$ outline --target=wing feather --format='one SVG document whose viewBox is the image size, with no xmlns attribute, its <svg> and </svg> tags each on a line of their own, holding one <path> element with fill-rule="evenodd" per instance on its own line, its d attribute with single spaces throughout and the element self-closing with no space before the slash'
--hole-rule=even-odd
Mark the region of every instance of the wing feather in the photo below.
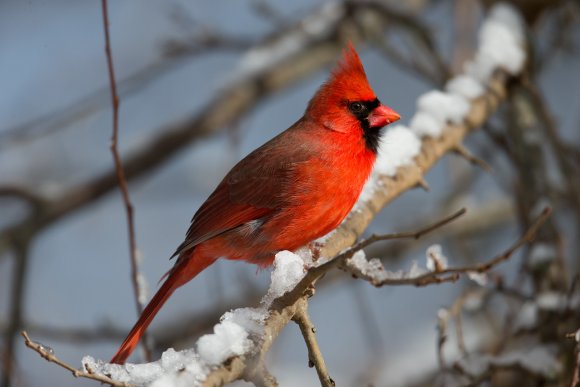
<svg viewBox="0 0 580 387">
<path fill-rule="evenodd" d="M 304 125 L 299 125 L 302 120 L 295 124 L 288 130 L 282 133 L 251 153 L 238 163 L 225 177 L 215 190 L 198 210 L 193 217 L 184 242 L 179 246 L 173 256 L 180 255 L 187 252 L 197 245 L 214 237 L 253 220 L 267 218 L 285 206 L 288 199 L 286 192 L 292 184 L 292 176 L 296 165 L 309 159 L 312 150 L 305 145 L 291 146 L 293 144 L 306 144 L 302 141 L 297 141 L 296 136 L 300 136 Z"/>
</svg>

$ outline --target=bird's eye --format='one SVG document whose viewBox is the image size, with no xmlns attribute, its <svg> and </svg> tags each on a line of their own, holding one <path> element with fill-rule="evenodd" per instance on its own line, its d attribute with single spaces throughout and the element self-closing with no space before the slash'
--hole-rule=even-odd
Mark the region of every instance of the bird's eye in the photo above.
<svg viewBox="0 0 580 387">
<path fill-rule="evenodd" d="M 353 102 L 349 104 L 349 110 L 354 114 L 360 114 L 365 112 L 366 110 L 366 108 L 364 104 L 360 102 Z"/>
</svg>

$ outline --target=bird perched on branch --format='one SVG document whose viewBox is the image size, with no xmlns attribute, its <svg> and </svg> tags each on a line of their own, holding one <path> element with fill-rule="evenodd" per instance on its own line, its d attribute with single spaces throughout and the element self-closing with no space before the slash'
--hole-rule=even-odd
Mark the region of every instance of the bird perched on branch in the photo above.
<svg viewBox="0 0 580 387">
<path fill-rule="evenodd" d="M 263 267 L 271 265 L 276 253 L 282 250 L 295 250 L 326 234 L 338 226 L 351 210 L 372 170 L 376 158 L 382 128 L 400 118 L 396 112 L 380 102 L 369 85 L 360 58 L 350 43 L 344 51 L 342 59 L 310 101 L 303 116 L 293 125 L 251 153 L 233 167 L 193 217 L 184 241 L 173 254 L 177 259 L 162 285 L 147 306 L 111 361 L 122 365 L 131 354 L 154 317 L 172 293 L 221 257 L 253 263 Z"/>
</svg>

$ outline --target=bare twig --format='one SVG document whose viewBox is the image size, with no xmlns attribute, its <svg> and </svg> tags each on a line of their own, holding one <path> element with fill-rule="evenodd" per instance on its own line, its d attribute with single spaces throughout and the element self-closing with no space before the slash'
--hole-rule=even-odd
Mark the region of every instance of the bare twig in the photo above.
<svg viewBox="0 0 580 387">
<path fill-rule="evenodd" d="M 119 116 L 119 107 L 120 101 L 117 93 L 115 75 L 110 40 L 107 0 L 102 0 L 103 25 L 105 36 L 105 50 L 106 54 L 112 105 L 113 113 L 113 126 L 110 147 L 113 156 L 118 183 L 122 196 L 126 214 L 130 255 L 131 277 L 134 293 L 136 309 L 138 314 L 141 314 L 143 310 L 143 305 L 141 301 L 145 296 L 141 294 L 142 288 L 140 285 L 140 275 L 138 265 L 138 260 L 134 221 L 134 209 L 129 196 L 128 185 L 120 156 L 118 150 Z M 145 338 L 142 342 L 147 362 L 151 360 L 151 352 Z"/>
<path fill-rule="evenodd" d="M 459 144 L 455 150 L 456 153 L 464 158 L 469 162 L 474 165 L 481 167 L 484 171 L 488 172 L 492 172 L 492 167 L 488 163 L 481 159 L 473 155 L 463 144 Z"/>
<path fill-rule="evenodd" d="M 108 385 L 116 387 L 131 387 L 134 385 L 127 383 L 114 380 L 104 375 L 84 371 L 76 368 L 55 356 L 51 349 L 31 340 L 26 331 L 22 331 L 21 334 L 25 341 L 25 345 L 35 351 L 43 358 L 48 361 L 56 364 L 72 373 L 75 378 L 84 378 L 93 380 L 108 384 Z"/>
<path fill-rule="evenodd" d="M 371 244 L 381 241 L 385 241 L 395 239 L 414 239 L 416 240 L 429 233 L 454 221 L 465 214 L 467 210 L 464 208 L 461 209 L 450 215 L 432 224 L 422 228 L 420 230 L 397 233 L 378 235 L 374 235 L 360 242 L 352 248 L 363 249 Z"/>
<path fill-rule="evenodd" d="M 540 227 L 550 218 L 552 211 L 550 207 L 546 207 L 530 226 L 523 236 L 510 247 L 502 253 L 486 262 L 477 265 L 447 269 L 439 273 L 442 274 L 455 273 L 472 272 L 470 271 L 481 273 L 485 272 L 510 258 L 513 254 L 513 253 L 526 244 L 533 241 Z"/>
<path fill-rule="evenodd" d="M 308 303 L 304 302 L 297 309 L 293 317 L 293 321 L 297 323 L 300 329 L 308 349 L 309 367 L 315 366 L 321 385 L 325 387 L 334 387 L 335 384 L 329 374 L 322 354 L 316 338 L 316 331 L 308 313 Z"/>
<path fill-rule="evenodd" d="M 460 222 L 451 223 L 447 227 L 439 229 L 437 233 L 431 234 L 425 237 L 423 243 L 427 244 L 436 237 L 439 240 L 465 240 L 482 234 L 488 231 L 505 225 L 514 220 L 514 213 L 513 204 L 506 198 L 502 199 L 497 199 L 487 203 L 470 207 L 468 215 Z M 387 261 L 394 262 L 402 259 L 413 251 L 416 251 L 421 246 L 408 239 L 404 240 L 393 241 L 388 244 L 372 245 L 365 249 L 367 255 L 379 258 L 383 262 Z M 441 214 L 450 212 L 449 209 L 456 206 L 452 200 L 446 205 L 435 213 L 426 217 L 431 219 L 442 218 Z M 417 229 L 421 226 L 416 225 L 408 228 Z M 461 256 L 468 256 L 466 253 Z M 464 201 L 461 197 L 460 201 Z"/>
<path fill-rule="evenodd" d="M 369 282 L 373 285 L 378 287 L 388 285 L 406 285 L 423 286 L 447 282 L 453 282 L 459 279 L 461 274 L 476 273 L 484 273 L 510 258 L 514 252 L 524 245 L 533 241 L 539 228 L 548 220 L 551 214 L 551 209 L 548 207 L 543 210 L 541 215 L 535 220 L 521 238 L 505 251 L 493 258 L 483 263 L 475 265 L 451 268 L 435 271 L 412 277 L 392 278 L 388 277 L 384 278 L 378 278 L 371 274 L 365 273 L 352 265 L 347 265 L 346 269 L 354 274 L 358 277 Z M 359 243 L 335 258 L 335 260 L 348 260 L 359 250 L 358 245 L 367 246 L 370 238 Z M 378 236 L 373 241 L 382 239 Z M 384 235 L 387 237 L 398 234 Z"/>
</svg>

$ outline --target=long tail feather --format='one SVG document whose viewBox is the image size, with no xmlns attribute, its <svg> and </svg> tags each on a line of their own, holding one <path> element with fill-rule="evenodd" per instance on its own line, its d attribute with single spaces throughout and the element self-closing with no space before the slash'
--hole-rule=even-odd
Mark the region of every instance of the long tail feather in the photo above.
<svg viewBox="0 0 580 387">
<path fill-rule="evenodd" d="M 166 280 L 148 304 L 110 362 L 110 363 L 123 364 L 135 349 L 138 344 L 140 339 L 151 322 L 160 309 L 175 290 L 182 285 L 190 280 L 214 262 L 216 258 L 209 258 L 198 256 L 193 256 L 183 262 L 178 262 L 169 273 Z"/>
</svg>

